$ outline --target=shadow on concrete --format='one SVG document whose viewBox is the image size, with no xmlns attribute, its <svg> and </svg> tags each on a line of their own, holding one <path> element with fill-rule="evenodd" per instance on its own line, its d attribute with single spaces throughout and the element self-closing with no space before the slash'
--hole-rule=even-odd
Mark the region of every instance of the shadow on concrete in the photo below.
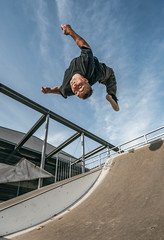
<svg viewBox="0 0 164 240">
<path fill-rule="evenodd" d="M 162 139 L 159 140 L 150 144 L 149 149 L 149 150 L 154 151 L 158 150 L 163 144 L 163 143 Z"/>
</svg>

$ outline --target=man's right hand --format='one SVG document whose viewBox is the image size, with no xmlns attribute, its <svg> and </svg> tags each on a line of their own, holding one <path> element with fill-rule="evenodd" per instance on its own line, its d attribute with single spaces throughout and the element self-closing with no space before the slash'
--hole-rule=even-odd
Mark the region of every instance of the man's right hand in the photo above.
<svg viewBox="0 0 164 240">
<path fill-rule="evenodd" d="M 51 93 L 52 93 L 52 89 L 48 87 L 42 87 L 41 90 L 44 94 Z"/>
<path fill-rule="evenodd" d="M 70 33 L 71 30 L 72 32 L 72 29 L 70 25 L 68 24 L 64 24 L 66 25 L 61 24 L 61 29 L 62 29 L 64 34 L 67 35 L 71 34 Z"/>
</svg>

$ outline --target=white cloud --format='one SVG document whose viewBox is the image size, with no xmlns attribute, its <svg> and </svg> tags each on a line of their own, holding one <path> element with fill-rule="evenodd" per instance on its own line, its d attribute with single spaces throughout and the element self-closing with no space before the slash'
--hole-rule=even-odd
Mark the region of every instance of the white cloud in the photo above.
<svg viewBox="0 0 164 240">
<path fill-rule="evenodd" d="M 58 14 L 59 20 L 63 22 L 63 24 L 66 24 L 68 20 L 70 20 L 72 17 L 72 13 L 71 9 L 73 9 L 73 1 L 71 2 L 72 1 L 62 0 L 56 0 L 56 2 L 58 10 Z"/>
<path fill-rule="evenodd" d="M 128 141 L 139 136 L 143 134 L 147 131 L 150 131 L 150 127 L 151 123 L 155 123 L 156 119 L 156 110 L 159 103 L 157 102 L 156 95 L 153 93 L 158 92 L 159 87 L 157 79 L 155 77 L 155 72 L 151 68 L 145 67 L 142 72 L 138 77 L 138 83 L 136 87 L 133 91 L 127 89 L 122 93 L 120 93 L 120 110 L 118 113 L 111 110 L 110 103 L 102 102 L 99 97 L 95 95 L 93 99 L 92 97 L 90 103 L 95 110 L 95 116 L 96 122 L 93 127 L 97 129 L 97 134 L 102 131 L 105 133 L 105 137 L 108 141 L 113 143 L 120 144 L 126 141 Z"/>
<path fill-rule="evenodd" d="M 58 86 L 59 84 L 59 80 L 61 66 L 59 62 L 58 60 L 57 62 L 59 47 L 57 41 L 58 41 L 58 37 L 56 37 L 55 25 L 56 23 L 56 15 L 52 14 L 49 8 L 49 3 L 45 0 L 39 0 L 41 1 L 36 1 L 31 3 L 33 6 L 34 14 L 34 18 L 37 25 L 34 35 L 33 40 L 34 47 L 38 49 L 38 45 L 39 47 L 39 51 L 38 60 L 42 66 L 41 73 L 41 78 L 43 82 L 42 84 L 44 85 L 51 86 L 55 81 Z M 52 21 L 53 19 L 53 23 L 52 25 Z M 58 69 L 58 71 L 55 70 Z M 36 42 L 34 41 L 37 40 Z"/>
<path fill-rule="evenodd" d="M 55 146 L 57 146 L 63 142 L 67 139 L 67 133 L 62 131 L 58 132 L 54 132 L 54 134 L 52 134 L 50 133 L 48 137 L 48 142 Z"/>
<path fill-rule="evenodd" d="M 49 26 L 49 21 L 47 17 L 47 5 L 45 1 L 44 0 L 40 0 L 39 2 L 38 0 L 38 4 L 36 13 L 36 17 L 39 30 L 40 34 L 40 47 L 41 55 L 44 57 L 46 57 L 48 53 L 48 30 L 47 30 Z"/>
<path fill-rule="evenodd" d="M 73 1 L 61 0 L 56 0 L 58 15 L 59 20 L 60 24 L 71 24 L 72 22 L 72 15 L 74 7 L 73 5 Z M 63 41 L 63 48 L 62 46 L 63 52 L 63 56 L 65 64 L 68 68 L 68 66 L 73 57 L 75 57 L 74 52 L 75 51 L 71 49 L 70 44 L 70 37 L 65 35 L 64 36 L 62 39 Z M 72 39 L 71 40 L 72 42 Z"/>
</svg>

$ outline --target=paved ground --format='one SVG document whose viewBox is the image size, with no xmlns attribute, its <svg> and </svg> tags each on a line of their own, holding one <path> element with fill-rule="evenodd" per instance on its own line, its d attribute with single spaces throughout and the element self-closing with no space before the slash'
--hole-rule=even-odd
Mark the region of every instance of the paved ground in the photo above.
<svg viewBox="0 0 164 240">
<path fill-rule="evenodd" d="M 15 240 L 43 240 L 41 239 L 54 240 L 85 240 L 138 240 L 164 240 L 164 145 L 162 140 L 160 140 L 150 145 L 120 156 L 115 159 L 112 169 L 95 191 L 83 203 L 73 210 L 59 218 L 49 223 L 39 230 L 35 230 L 20 236 L 13 238 Z"/>
</svg>

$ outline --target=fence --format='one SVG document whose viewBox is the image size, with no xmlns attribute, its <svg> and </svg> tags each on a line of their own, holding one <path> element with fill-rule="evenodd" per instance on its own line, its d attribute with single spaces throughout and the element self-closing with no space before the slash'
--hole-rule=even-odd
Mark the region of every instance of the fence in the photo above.
<svg viewBox="0 0 164 240">
<path fill-rule="evenodd" d="M 101 166 L 105 163 L 107 159 L 122 154 L 126 152 L 131 151 L 137 147 L 139 147 L 149 143 L 160 138 L 164 136 L 164 132 L 160 133 L 164 128 L 164 126 L 161 127 L 156 129 L 138 137 L 122 144 L 118 145 L 117 147 L 120 151 L 116 152 L 112 149 L 116 148 L 116 147 L 109 149 L 108 147 L 107 150 L 106 150 L 85 159 L 85 163 L 82 165 L 80 160 L 72 162 L 71 159 L 68 161 L 59 161 L 58 157 L 57 156 L 56 165 L 55 178 L 55 182 L 63 180 L 82 173 L 83 172 L 82 170 L 84 164 L 85 168 L 85 171 L 89 171 L 94 168 Z M 153 134 L 155 135 L 153 136 L 149 136 Z"/>
<path fill-rule="evenodd" d="M 116 147 L 120 150 L 118 152 L 114 152 L 112 148 L 100 153 L 101 154 L 97 154 L 91 157 L 86 159 L 85 163 L 85 167 L 89 169 L 96 168 L 94 167 L 100 166 L 105 163 L 106 159 L 110 157 L 114 157 L 118 155 L 126 152 L 131 151 L 137 147 L 139 147 L 149 143 L 160 138 L 164 136 L 164 130 L 163 132 L 164 126 L 163 126 L 156 129 L 138 137 L 122 144 L 121 144 Z M 154 136 L 151 136 L 152 135 Z"/>
</svg>

